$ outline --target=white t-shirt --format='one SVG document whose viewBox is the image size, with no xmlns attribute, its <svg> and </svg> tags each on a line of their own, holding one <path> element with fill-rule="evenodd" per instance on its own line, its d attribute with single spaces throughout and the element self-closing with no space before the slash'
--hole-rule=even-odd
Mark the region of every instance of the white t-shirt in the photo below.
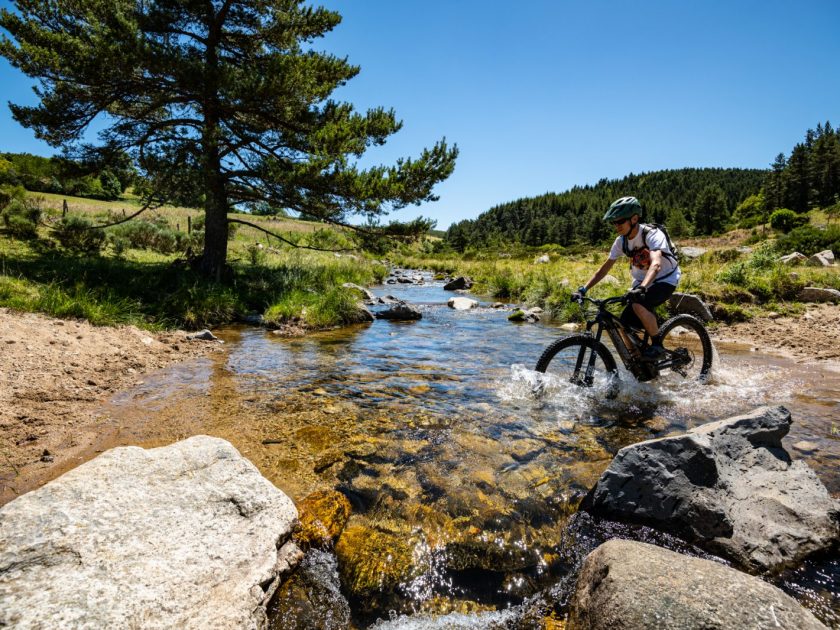
<svg viewBox="0 0 840 630">
<path fill-rule="evenodd" d="M 633 287 L 637 286 L 644 280 L 650 265 L 650 251 L 659 250 L 663 252 L 661 259 L 661 267 L 654 282 L 664 282 L 676 286 L 680 280 L 681 274 L 680 268 L 670 256 L 666 255 L 670 250 L 664 233 L 655 227 L 639 224 L 639 228 L 635 237 L 628 240 L 627 247 L 630 252 L 631 264 L 631 275 L 633 279 Z M 612 246 L 609 256 L 610 260 L 618 260 L 624 253 L 622 245 L 623 237 L 618 235 Z M 646 238 L 643 239 L 643 228 L 646 232 Z M 647 249 L 643 246 L 647 243 Z"/>
</svg>

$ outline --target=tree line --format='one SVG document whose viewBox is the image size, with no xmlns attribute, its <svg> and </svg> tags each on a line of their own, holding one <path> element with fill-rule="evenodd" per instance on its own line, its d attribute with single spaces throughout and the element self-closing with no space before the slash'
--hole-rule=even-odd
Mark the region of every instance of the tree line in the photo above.
<svg viewBox="0 0 840 630">
<path fill-rule="evenodd" d="M 493 207 L 475 219 L 455 223 L 447 230 L 446 241 L 456 250 L 517 244 L 536 246 L 552 243 L 567 246 L 579 243 L 597 244 L 611 237 L 614 232 L 601 218 L 611 202 L 620 196 L 633 195 L 642 201 L 646 221 L 667 224 L 673 236 L 693 234 L 710 234 L 722 229 L 743 199 L 760 192 L 769 171 L 758 169 L 710 168 L 685 168 L 628 175 L 620 179 L 602 179 L 594 185 L 576 186 L 569 191 L 519 199 Z"/>
</svg>

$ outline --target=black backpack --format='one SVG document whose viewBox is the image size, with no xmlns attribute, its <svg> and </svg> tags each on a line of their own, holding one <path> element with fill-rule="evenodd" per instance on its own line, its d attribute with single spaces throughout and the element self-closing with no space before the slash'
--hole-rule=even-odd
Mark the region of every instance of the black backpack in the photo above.
<svg viewBox="0 0 840 630">
<path fill-rule="evenodd" d="M 669 258 L 674 262 L 675 266 L 679 264 L 679 254 L 678 249 L 671 239 L 666 227 L 661 224 L 654 223 L 652 224 L 639 224 L 639 228 L 641 229 L 643 246 L 647 248 L 647 234 L 653 229 L 658 229 L 663 232 L 667 244 L 670 251 L 662 251 L 663 255 Z M 632 253 L 629 249 L 626 235 L 622 239 L 622 250 L 625 256 L 632 257 Z"/>
</svg>

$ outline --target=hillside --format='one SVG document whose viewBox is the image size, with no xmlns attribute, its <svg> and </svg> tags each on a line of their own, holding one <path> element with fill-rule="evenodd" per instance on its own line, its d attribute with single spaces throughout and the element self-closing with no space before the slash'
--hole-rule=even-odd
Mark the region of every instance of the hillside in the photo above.
<svg viewBox="0 0 840 630">
<path fill-rule="evenodd" d="M 745 198 L 759 192 L 769 172 L 761 169 L 685 168 L 629 175 L 617 180 L 603 179 L 593 186 L 577 186 L 563 193 L 550 193 L 536 197 L 519 199 L 493 207 L 475 219 L 453 224 L 447 232 L 446 240 L 458 251 L 500 243 L 516 243 L 533 246 L 553 243 L 566 246 L 576 243 L 598 243 L 611 233 L 601 220 L 605 210 L 614 199 L 631 194 L 640 199 L 646 210 L 646 217 L 657 222 L 667 222 L 675 235 L 693 230 L 695 226 L 707 223 L 709 208 L 697 206 L 703 196 L 713 198 L 712 210 L 728 217 Z"/>
</svg>

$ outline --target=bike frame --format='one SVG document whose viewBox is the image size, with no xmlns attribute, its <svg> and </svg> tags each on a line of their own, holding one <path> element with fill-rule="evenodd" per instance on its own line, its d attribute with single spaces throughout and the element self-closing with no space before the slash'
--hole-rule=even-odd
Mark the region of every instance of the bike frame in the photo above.
<svg viewBox="0 0 840 630">
<path fill-rule="evenodd" d="M 645 381 L 656 377 L 661 369 L 671 368 L 679 370 L 682 364 L 678 357 L 666 349 L 666 358 L 655 363 L 641 362 L 638 357 L 649 340 L 647 331 L 629 328 L 623 324 L 619 318 L 606 308 L 613 304 L 625 305 L 629 303 L 627 296 L 621 296 L 599 300 L 583 296 L 578 302 L 589 301 L 598 308 L 593 319 L 586 321 L 587 335 L 591 336 L 596 343 L 600 341 L 605 330 L 625 367 L 639 380 Z M 594 379 L 594 368 L 597 352 L 592 348 L 584 377 L 585 384 L 591 385 Z M 584 362 L 585 347 L 582 347 L 575 364 L 575 375 L 579 374 Z M 625 342 L 625 337 L 633 346 L 632 351 Z M 594 326 L 595 332 L 591 332 Z"/>
</svg>

